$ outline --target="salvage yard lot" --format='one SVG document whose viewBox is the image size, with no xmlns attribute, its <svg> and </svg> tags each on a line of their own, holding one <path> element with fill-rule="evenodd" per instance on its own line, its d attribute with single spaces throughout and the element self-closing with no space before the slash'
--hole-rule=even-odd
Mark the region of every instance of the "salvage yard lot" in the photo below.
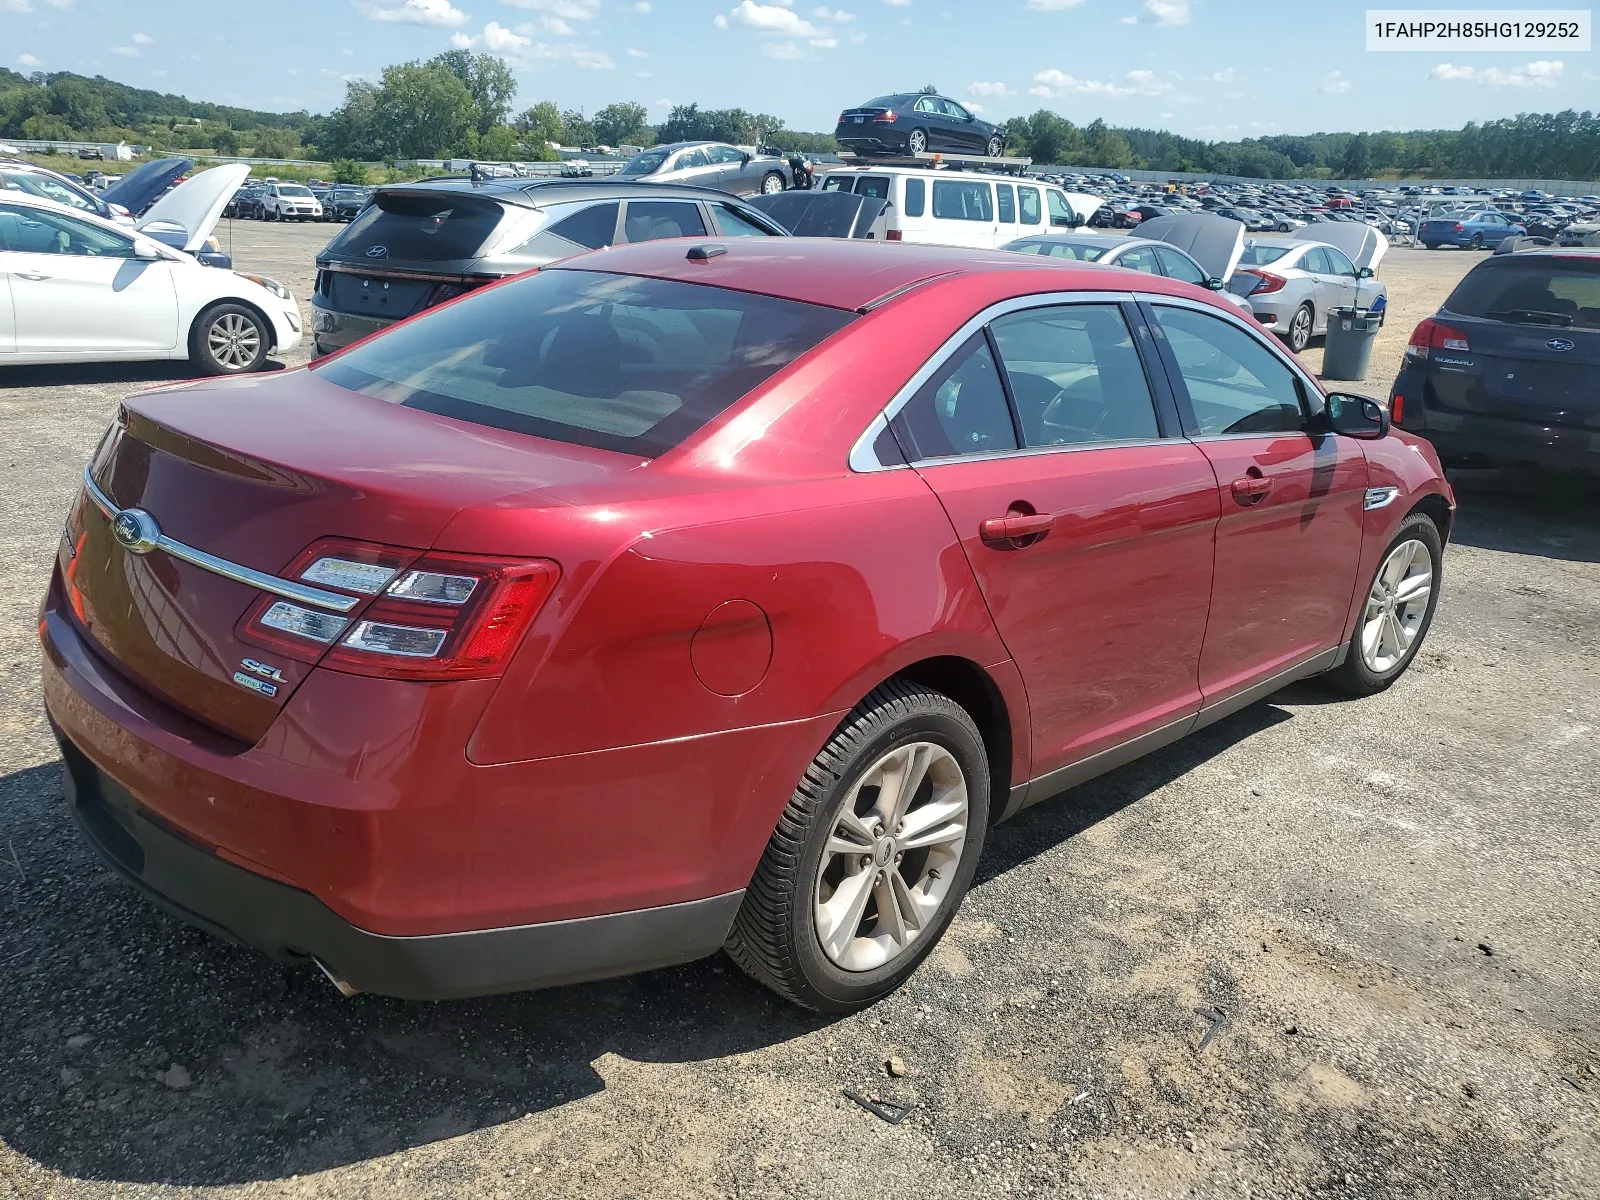
<svg viewBox="0 0 1600 1200">
<path fill-rule="evenodd" d="M 1458 477 L 1461 510 L 1437 622 L 1415 667 L 1387 694 L 1343 702 L 1305 683 L 1146 759 L 1027 812 L 992 835 L 976 884 L 943 945 L 900 993 L 857 1017 L 831 1020 L 791 1009 L 719 959 L 640 977 L 549 992 L 435 1006 L 339 995 L 311 971 L 289 971 L 173 922 L 121 885 L 81 844 L 61 801 L 58 757 L 39 707 L 34 618 L 63 516 L 85 460 L 123 393 L 186 373 L 177 366 L 0 370 L 8 501 L 0 525 L 0 961 L 0 1195 L 84 1197 L 217 1189 L 302 1196 L 1125 1195 L 1412 1197 L 1593 1196 L 1600 1160 L 1600 839 L 1593 798 L 1600 773 L 1600 503 L 1594 488 L 1483 472 Z M 1386 396 L 1408 334 L 1479 256 L 1393 250 L 1381 265 L 1393 305 L 1364 391 Z M 309 294 L 312 257 L 336 227 L 237 224 L 235 262 Z M 917 1105 L 905 1123 L 890 1127 L 840 1096 L 844 1087 Z M 1213 1006 L 1226 1018 L 1201 1046 Z"/>
</svg>

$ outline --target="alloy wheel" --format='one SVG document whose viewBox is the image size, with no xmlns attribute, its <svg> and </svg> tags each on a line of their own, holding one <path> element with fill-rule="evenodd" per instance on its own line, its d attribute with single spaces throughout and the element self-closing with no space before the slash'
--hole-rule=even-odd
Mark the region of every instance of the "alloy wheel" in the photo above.
<svg viewBox="0 0 1600 1200">
<path fill-rule="evenodd" d="M 902 956 L 934 922 L 952 886 L 969 833 L 967 781 L 955 757 L 942 744 L 916 741 L 886 753 L 864 772 L 841 804 L 821 858 L 813 890 L 815 928 L 824 955 L 846 971 L 871 971 Z"/>
<path fill-rule="evenodd" d="M 1304 350 L 1310 341 L 1313 324 L 1312 311 L 1306 307 L 1300 307 L 1291 320 L 1289 331 L 1289 345 L 1297 353 Z"/>
<path fill-rule="evenodd" d="M 908 154 L 917 155 L 925 152 L 927 148 L 927 135 L 922 129 L 912 130 L 908 137 Z"/>
<path fill-rule="evenodd" d="M 260 353 L 261 333 L 256 324 L 240 313 L 228 312 L 215 319 L 207 330 L 207 346 L 212 356 L 219 365 L 230 370 L 241 370 L 251 365 Z"/>
<path fill-rule="evenodd" d="M 1002 157 L 1004 152 L 1004 142 L 997 134 L 990 139 L 987 148 L 987 153 L 989 157 L 995 158 Z"/>
<path fill-rule="evenodd" d="M 1386 674 L 1403 660 L 1417 638 L 1426 618 L 1434 580 L 1433 560 L 1423 542 L 1412 539 L 1400 543 L 1389 553 L 1377 574 L 1363 613 L 1360 637 L 1360 649 L 1365 665 L 1375 674 Z"/>
<path fill-rule="evenodd" d="M 785 184 L 781 175 L 774 172 L 763 178 L 760 191 L 764 194 L 773 194 L 785 190 Z"/>
</svg>

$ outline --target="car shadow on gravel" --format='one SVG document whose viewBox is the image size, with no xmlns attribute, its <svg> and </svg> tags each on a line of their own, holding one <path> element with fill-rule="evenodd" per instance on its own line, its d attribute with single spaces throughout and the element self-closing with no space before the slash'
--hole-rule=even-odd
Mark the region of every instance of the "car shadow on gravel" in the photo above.
<svg viewBox="0 0 1600 1200">
<path fill-rule="evenodd" d="M 786 1005 L 720 957 L 616 981 L 453 1003 L 413 1003 L 364 995 L 345 1000 L 321 977 L 194 931 L 156 909 L 110 872 L 82 844 L 62 799 L 58 766 L 50 764 L 0 779 L 0 1141 L 46 1167 L 80 1179 L 188 1185 L 240 1184 L 323 1170 L 499 1125 L 596 1094 L 606 1086 L 592 1063 L 609 1053 L 643 1063 L 718 1059 L 791 1039 L 823 1027 L 829 1019 Z"/>
<path fill-rule="evenodd" d="M 604 983 L 452 1003 L 424 1004 L 367 996 L 344 999 L 314 971 L 280 965 L 183 925 L 153 907 L 93 858 L 65 810 L 56 764 L 0 777 L 0 963 L 6 1000 L 0 1015 L 0 1138 L 20 1153 L 67 1176 L 91 1180 L 200 1186 L 251 1183 L 324 1170 L 503 1124 L 587 1097 L 606 1087 L 593 1064 L 608 1053 L 643 1063 L 713 1060 L 793 1039 L 824 1027 L 831 1019 L 788 1006 L 720 958 Z M 1142 760 L 1030 809 L 992 834 L 978 876 L 980 884 L 1089 828 L 1243 739 L 1291 717 L 1262 703 Z"/>
<path fill-rule="evenodd" d="M 92 363 L 28 366 L 0 366 L 0 390 L 70 386 L 74 385 L 160 383 L 189 381 L 199 376 L 197 370 L 185 359 L 115 363 Z M 260 370 L 268 373 L 287 369 L 286 364 L 269 359 Z"/>
<path fill-rule="evenodd" d="M 1452 470 L 1449 477 L 1457 495 L 1458 513 L 1452 540 L 1465 546 L 1574 561 L 1600 562 L 1600 477 L 1513 470 Z"/>
</svg>

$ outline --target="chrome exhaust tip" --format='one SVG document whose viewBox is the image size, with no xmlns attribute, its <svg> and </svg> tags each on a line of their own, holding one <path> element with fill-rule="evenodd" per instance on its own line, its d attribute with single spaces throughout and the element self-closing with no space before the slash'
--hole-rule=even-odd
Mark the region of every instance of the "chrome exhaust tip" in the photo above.
<svg viewBox="0 0 1600 1200">
<path fill-rule="evenodd" d="M 312 959 L 322 972 L 344 998 L 350 998 L 360 994 L 360 990 L 347 982 L 339 976 L 324 962 L 318 958 Z"/>
</svg>

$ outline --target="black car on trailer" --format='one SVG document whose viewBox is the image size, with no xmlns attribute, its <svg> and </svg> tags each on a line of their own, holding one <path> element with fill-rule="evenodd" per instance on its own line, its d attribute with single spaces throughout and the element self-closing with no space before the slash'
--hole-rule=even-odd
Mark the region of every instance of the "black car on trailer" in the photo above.
<svg viewBox="0 0 1600 1200">
<path fill-rule="evenodd" d="M 834 138 L 845 150 L 862 155 L 916 155 L 938 152 L 999 158 L 1005 155 L 1005 138 L 1002 128 L 981 120 L 956 100 L 926 92 L 880 96 L 859 107 L 843 110 L 838 120 Z"/>
</svg>

